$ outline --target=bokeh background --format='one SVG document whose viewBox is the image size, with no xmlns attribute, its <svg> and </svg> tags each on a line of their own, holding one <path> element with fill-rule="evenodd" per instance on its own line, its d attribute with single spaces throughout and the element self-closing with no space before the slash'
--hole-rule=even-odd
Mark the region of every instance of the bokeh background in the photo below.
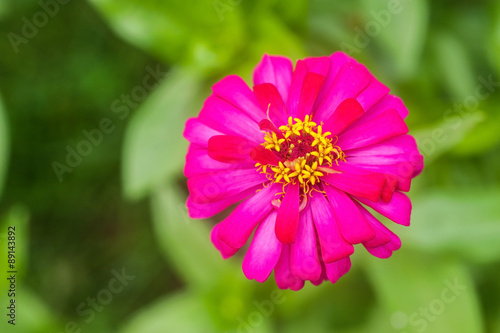
<svg viewBox="0 0 500 333">
<path fill-rule="evenodd" d="M 118 332 L 123 333 L 190 332 L 326 332 L 437 332 L 500 333 L 500 1 L 377 0 L 331 1 L 198 0 L 81 0 L 1 1 L 0 6 L 0 272 L 0 332 Z M 390 226 L 402 238 L 403 247 L 387 260 L 370 257 L 361 246 L 356 250 L 351 271 L 334 285 L 326 282 L 318 287 L 307 285 L 301 292 L 278 291 L 272 277 L 264 285 L 244 279 L 239 256 L 224 262 L 210 244 L 209 230 L 216 220 L 189 220 L 183 204 L 188 194 L 182 171 L 187 144 L 181 136 L 185 120 L 197 114 L 213 83 L 228 74 L 238 74 L 250 83 L 252 69 L 264 53 L 286 55 L 294 61 L 301 57 L 327 55 L 342 49 L 361 61 L 411 109 L 407 122 L 425 157 L 426 168 L 411 190 L 414 210 L 411 227 Z M 16 226 L 17 268 L 17 326 L 7 325 L 7 226 Z"/>
</svg>

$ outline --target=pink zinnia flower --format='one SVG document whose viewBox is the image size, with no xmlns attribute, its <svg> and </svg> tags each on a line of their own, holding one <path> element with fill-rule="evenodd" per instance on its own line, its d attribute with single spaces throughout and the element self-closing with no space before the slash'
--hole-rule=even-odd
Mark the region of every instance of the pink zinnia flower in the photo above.
<svg viewBox="0 0 500 333">
<path fill-rule="evenodd" d="M 265 55 L 254 71 L 252 91 L 241 78 L 233 75 L 227 76 L 212 87 L 213 93 L 206 101 L 198 117 L 187 120 L 184 136 L 190 143 L 184 170 L 190 194 L 186 204 L 191 218 L 208 218 L 239 202 L 229 216 L 212 229 L 211 240 L 224 258 L 229 258 L 246 244 L 252 233 L 256 231 L 242 263 L 245 277 L 264 282 L 273 270 L 278 288 L 300 290 L 307 279 L 316 285 L 327 279 L 334 283 L 351 268 L 350 256 L 354 251 L 353 245 L 360 243 L 374 256 L 385 259 L 401 246 L 400 239 L 368 211 L 367 207 L 406 227 L 410 224 L 411 201 L 403 192 L 409 191 L 412 178 L 422 171 L 423 159 L 403 119 L 409 114 L 400 98 L 388 94 L 390 90 L 369 73 L 366 67 L 343 53 L 337 52 L 328 57 L 308 58 L 298 61 L 294 70 L 291 61 L 284 57 Z"/>
</svg>

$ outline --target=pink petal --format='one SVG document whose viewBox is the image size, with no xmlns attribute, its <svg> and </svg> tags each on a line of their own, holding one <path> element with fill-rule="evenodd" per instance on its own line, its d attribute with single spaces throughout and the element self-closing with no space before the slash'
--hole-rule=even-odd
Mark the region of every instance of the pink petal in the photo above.
<svg viewBox="0 0 500 333">
<path fill-rule="evenodd" d="M 232 248 L 230 247 L 219 239 L 218 232 L 219 227 L 220 223 L 215 225 L 211 232 L 211 240 L 214 246 L 221 254 L 224 260 L 225 259 L 229 258 L 232 256 L 238 251 L 238 249 Z"/>
<path fill-rule="evenodd" d="M 387 95 L 384 97 L 374 105 L 368 109 L 365 109 L 368 117 L 374 117 L 378 115 L 387 110 L 392 109 L 396 110 L 400 116 L 404 119 L 408 116 L 409 112 L 403 102 L 399 97 L 391 95 Z"/>
<path fill-rule="evenodd" d="M 323 128 L 325 132 L 328 131 L 332 133 L 332 136 L 335 136 L 342 132 L 344 129 L 364 114 L 363 108 L 356 99 L 348 98 L 341 102 L 334 112 L 328 118 L 324 123 Z"/>
<path fill-rule="evenodd" d="M 328 75 L 330 68 L 330 57 L 324 56 L 322 57 L 310 57 L 306 58 L 303 60 L 305 63 L 307 67 L 308 72 L 311 72 L 319 74 L 326 77 Z"/>
<path fill-rule="evenodd" d="M 386 182 L 386 177 L 382 174 L 361 169 L 347 163 L 341 162 L 338 167 L 334 165 L 331 169 L 338 172 L 328 174 L 322 177 L 323 181 L 336 187 L 337 188 L 350 194 L 356 195 L 370 200 L 376 202 L 380 199 L 384 187 Z"/>
<path fill-rule="evenodd" d="M 240 136 L 224 135 L 218 135 L 210 138 L 208 144 L 208 156 L 215 160 L 220 162 L 233 164 L 238 163 L 252 163 L 253 161 L 250 155 L 251 150 L 256 144 Z"/>
<path fill-rule="evenodd" d="M 376 231 L 377 235 L 374 239 L 368 242 L 363 243 L 363 245 L 367 250 L 368 252 L 377 257 L 384 259 L 390 257 L 394 251 L 398 250 L 401 246 L 401 242 L 398 236 L 391 231 L 363 207 L 361 205 L 357 204 L 360 210 Z"/>
<path fill-rule="evenodd" d="M 255 146 L 252 150 L 250 154 L 251 157 L 253 161 L 257 162 L 263 165 L 275 165 L 275 166 L 279 165 L 280 159 L 276 154 L 269 150 L 261 146 Z"/>
<path fill-rule="evenodd" d="M 342 101 L 348 98 L 356 98 L 365 88 L 369 83 L 371 79 L 371 74 L 362 66 L 358 64 L 348 62 L 343 65 L 333 83 L 328 94 L 324 98 L 321 102 L 318 98 L 318 103 L 319 103 L 315 112 L 314 119 L 318 121 L 327 119 L 334 111 Z"/>
<path fill-rule="evenodd" d="M 369 110 L 373 106 L 384 98 L 389 93 L 390 89 L 379 81 L 373 76 L 368 86 L 361 92 L 357 98 L 358 101 L 362 106 L 364 110 Z"/>
<path fill-rule="evenodd" d="M 351 244 L 356 244 L 365 242 L 375 237 L 375 233 L 358 209 L 353 201 L 348 195 L 343 192 L 338 190 L 331 186 L 324 186 L 324 189 L 327 195 L 329 201 L 333 209 L 334 214 L 341 233 L 344 239 Z"/>
<path fill-rule="evenodd" d="M 336 52 L 329 56 L 329 64 L 328 71 L 326 74 L 326 78 L 320 91 L 318 95 L 316 106 L 322 104 L 323 100 L 327 97 L 332 86 L 336 78 L 341 67 L 345 64 L 349 62 L 356 63 L 354 59 L 342 52 Z"/>
<path fill-rule="evenodd" d="M 401 225 L 408 226 L 410 225 L 410 219 L 412 207 L 411 201 L 408 196 L 403 193 L 399 191 L 395 191 L 393 195 L 392 200 L 388 203 L 381 201 L 377 202 L 377 203 L 366 200 L 362 198 L 356 197 L 360 202 L 372 208 L 379 213 L 393 221 Z"/>
<path fill-rule="evenodd" d="M 258 122 L 262 119 L 266 118 L 266 114 L 261 108 L 253 93 L 246 83 L 239 76 L 233 75 L 229 75 L 224 78 L 215 84 L 212 89 L 215 94 L 236 107 L 240 110 L 248 115 L 252 119 L 257 122 Z"/>
<path fill-rule="evenodd" d="M 254 84 L 256 85 L 264 83 L 271 83 L 277 88 L 284 102 L 287 100 L 292 77 L 292 72 L 293 66 L 291 62 L 288 58 L 279 56 L 269 56 L 265 53 L 260 63 L 256 67 L 254 71 L 253 78 Z"/>
<path fill-rule="evenodd" d="M 390 237 L 386 227 L 363 207 L 360 203 L 356 203 L 356 205 L 367 221 L 375 232 L 376 233 L 375 237 L 370 240 L 363 242 L 363 246 L 369 248 L 373 248 L 381 246 L 386 244 L 391 241 L 391 237 Z"/>
<path fill-rule="evenodd" d="M 269 83 L 264 83 L 259 85 L 254 86 L 253 89 L 255 95 L 261 106 L 262 110 L 268 110 L 269 114 L 269 119 L 278 127 L 282 125 L 287 123 L 288 116 L 285 107 L 283 100 L 275 86 Z"/>
<path fill-rule="evenodd" d="M 341 234 L 333 213 L 332 207 L 322 193 L 313 193 L 310 205 L 314 222 L 318 235 L 319 242 L 321 247 L 322 260 L 327 263 L 333 262 L 349 256 L 354 252 L 354 247 L 343 238 Z"/>
<path fill-rule="evenodd" d="M 289 116 L 297 117 L 298 113 L 298 108 L 305 77 L 308 72 L 307 66 L 303 60 L 298 60 L 294 71 L 292 77 L 289 93 L 287 101 L 286 106 Z"/>
<path fill-rule="evenodd" d="M 186 156 L 186 163 L 184 167 L 184 175 L 188 178 L 193 176 L 207 173 L 217 171 L 227 170 L 236 168 L 235 166 L 230 164 L 220 162 L 215 160 L 208 156 L 208 152 L 207 148 L 195 144 L 191 144 L 188 148 L 188 152 Z M 251 168 L 254 164 L 245 164 L 243 168 Z"/>
<path fill-rule="evenodd" d="M 412 177 L 416 176 L 423 170 L 423 157 L 418 150 L 418 149 L 415 139 L 409 135 L 400 135 L 376 144 L 360 148 L 345 151 L 349 157 L 348 160 L 357 163 L 379 165 L 395 164 L 403 162 L 409 162 L 413 164 L 414 170 Z"/>
<path fill-rule="evenodd" d="M 283 133 L 268 119 L 262 119 L 259 123 L 259 127 L 261 131 L 266 132 L 272 132 L 276 133 L 277 137 L 280 138 L 284 138 Z"/>
<path fill-rule="evenodd" d="M 187 200 L 186 205 L 188 212 L 189 217 L 199 219 L 203 219 L 211 217 L 221 212 L 225 209 L 234 204 L 254 194 L 259 189 L 263 186 L 258 184 L 258 186 L 250 188 L 235 195 L 221 200 L 217 201 L 211 203 L 203 204 L 194 203 L 190 195 Z"/>
<path fill-rule="evenodd" d="M 396 111 L 392 109 L 384 112 L 369 121 L 363 121 L 364 116 L 354 123 L 349 126 L 346 130 L 339 134 L 339 139 L 337 143 L 344 151 L 371 145 L 378 143 L 390 138 L 408 133 L 408 128 L 404 121 Z"/>
<path fill-rule="evenodd" d="M 257 229 L 255 235 L 243 261 L 242 267 L 245 275 L 248 279 L 254 279 L 259 282 L 263 282 L 267 279 L 277 263 L 281 253 L 282 244 L 276 239 L 275 230 L 276 212 L 271 212 L 262 222 Z"/>
<path fill-rule="evenodd" d="M 310 209 L 307 209 L 301 214 L 296 237 L 296 242 L 290 246 L 291 251 L 290 256 L 290 264 L 292 273 L 294 276 L 303 280 L 316 280 L 321 277 L 322 269 L 318 256 L 318 251 L 317 246 L 316 235 Z"/>
<path fill-rule="evenodd" d="M 280 289 L 290 289 L 296 291 L 302 289 L 304 285 L 304 281 L 294 276 L 291 271 L 290 266 L 290 245 L 283 244 L 282 248 L 281 255 L 275 268 L 275 277 L 277 285 Z"/>
<path fill-rule="evenodd" d="M 323 83 L 325 76 L 312 72 L 306 74 L 304 79 L 303 86 L 299 103 L 297 115 L 299 119 L 304 119 L 306 115 L 310 115 L 314 104 L 316 100 L 317 95 Z"/>
<path fill-rule="evenodd" d="M 209 138 L 215 135 L 219 135 L 223 133 L 221 133 L 200 122 L 198 118 L 191 118 L 187 120 L 183 135 L 189 142 L 205 147 L 208 147 L 208 142 Z"/>
<path fill-rule="evenodd" d="M 188 188 L 194 202 L 200 204 L 204 204 L 218 201 L 237 194 L 252 187 L 268 182 L 268 181 L 265 175 L 260 173 L 254 168 L 248 169 L 239 169 L 218 171 L 194 176 L 188 179 Z"/>
<path fill-rule="evenodd" d="M 273 184 L 258 192 L 247 200 L 238 205 L 234 211 L 223 221 L 221 223 L 219 229 L 219 238 L 229 246 L 235 248 L 240 248 L 245 244 L 258 223 L 270 213 L 272 209 L 271 201 L 275 198 L 275 194 L 281 190 L 281 185 Z"/>
<path fill-rule="evenodd" d="M 350 257 L 348 257 L 332 263 L 330 263 L 325 265 L 326 273 L 327 276 L 331 283 L 336 283 L 340 277 L 344 275 L 350 270 L 351 266 L 351 262 Z"/>
<path fill-rule="evenodd" d="M 395 164 L 361 164 L 364 162 L 363 158 L 359 159 L 359 158 L 354 159 L 348 158 L 346 162 L 351 163 L 357 167 L 367 170 L 388 174 L 393 176 L 397 178 L 396 189 L 406 192 L 410 191 L 411 182 L 414 172 L 414 165 L 409 162 L 403 162 Z"/>
<path fill-rule="evenodd" d="M 263 141 L 264 135 L 260 130 L 257 122 L 250 118 L 233 105 L 214 95 L 211 95 L 205 102 L 203 107 L 199 115 L 200 122 L 224 134 L 242 136 L 259 144 Z"/>
<path fill-rule="evenodd" d="M 291 244 L 295 242 L 296 235 L 299 218 L 299 182 L 295 183 L 289 183 L 285 189 L 285 194 L 278 212 L 276 224 L 276 236 L 282 243 Z"/>
</svg>

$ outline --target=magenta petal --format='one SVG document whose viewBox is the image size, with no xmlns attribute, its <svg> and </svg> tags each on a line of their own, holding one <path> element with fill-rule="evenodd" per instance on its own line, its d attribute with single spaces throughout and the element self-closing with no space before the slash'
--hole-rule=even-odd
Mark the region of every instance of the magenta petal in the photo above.
<svg viewBox="0 0 500 333">
<path fill-rule="evenodd" d="M 349 256 L 354 252 L 354 247 L 343 238 L 341 234 L 333 213 L 332 207 L 322 193 L 313 193 L 310 205 L 314 222 L 316 228 L 321 249 L 322 258 L 325 263 L 333 262 Z"/>
<path fill-rule="evenodd" d="M 215 160 L 208 156 L 208 152 L 207 148 L 195 144 L 191 144 L 188 148 L 188 152 L 186 156 L 186 163 L 184 167 L 184 175 L 189 178 L 193 176 L 217 171 L 233 169 L 236 167 L 230 164 L 220 162 Z M 243 164 L 242 166 L 246 168 L 251 168 L 254 164 Z"/>
<path fill-rule="evenodd" d="M 259 185 L 257 186 L 241 192 L 233 196 L 228 197 L 224 199 L 210 203 L 204 204 L 200 204 L 193 202 L 191 196 L 188 197 L 186 204 L 188 212 L 189 217 L 198 219 L 202 219 L 211 217 L 221 212 L 225 209 L 234 204 L 252 195 L 256 193 L 254 192 L 263 186 Z"/>
<path fill-rule="evenodd" d="M 240 136 L 224 135 L 210 137 L 208 144 L 208 155 L 213 159 L 220 162 L 233 164 L 238 163 L 252 163 L 253 161 L 250 155 L 251 150 L 256 144 Z"/>
<path fill-rule="evenodd" d="M 324 56 L 322 57 L 310 57 L 306 58 L 303 60 L 305 63 L 307 67 L 308 72 L 311 72 L 319 74 L 325 77 L 328 75 L 330 68 L 330 57 Z"/>
<path fill-rule="evenodd" d="M 318 100 L 319 103 L 315 112 L 314 119 L 318 121 L 326 119 L 330 116 L 342 101 L 348 98 L 356 98 L 365 88 L 371 80 L 371 74 L 362 66 L 358 64 L 348 62 L 343 65 L 333 83 L 328 94 L 324 98 L 322 101 Z"/>
<path fill-rule="evenodd" d="M 270 120 L 266 118 L 267 119 L 262 119 L 259 123 L 259 127 L 261 131 L 266 132 L 272 132 L 276 133 L 277 137 L 280 138 L 284 138 L 283 134 Z"/>
<path fill-rule="evenodd" d="M 249 188 L 268 182 L 268 180 L 265 175 L 260 173 L 254 168 L 248 169 L 239 169 L 218 171 L 200 175 L 194 176 L 188 179 L 188 188 L 194 202 L 196 203 L 203 204 L 218 201 L 237 194 Z"/>
<path fill-rule="evenodd" d="M 303 60 L 298 60 L 293 74 L 286 106 L 289 116 L 293 117 L 297 117 L 298 113 L 298 108 L 301 94 L 305 77 L 308 72 L 307 66 Z"/>
<path fill-rule="evenodd" d="M 291 244 L 295 242 L 296 235 L 299 218 L 299 182 L 295 183 L 289 183 L 285 190 L 285 194 L 278 212 L 276 224 L 276 236 L 282 243 Z"/>
<path fill-rule="evenodd" d="M 326 264 L 325 263 L 326 274 L 331 283 L 336 283 L 339 279 L 341 277 L 344 275 L 350 270 L 351 266 L 351 262 L 350 257 L 348 257 L 332 263 Z"/>
<path fill-rule="evenodd" d="M 318 251 L 317 246 L 316 235 L 310 209 L 307 209 L 301 214 L 297 231 L 296 242 L 290 246 L 291 253 L 290 254 L 290 263 L 292 274 L 297 277 L 303 280 L 316 280 L 321 277 L 322 269 L 318 256 Z"/>
<path fill-rule="evenodd" d="M 377 235 L 373 240 L 363 243 L 363 245 L 367 250 L 368 252 L 377 257 L 385 259 L 391 256 L 393 251 L 398 250 L 401 246 L 401 242 L 398 236 L 391 231 L 363 207 L 357 203 L 358 207 L 365 217 L 376 231 Z"/>
<path fill-rule="evenodd" d="M 389 93 L 390 89 L 379 81 L 373 76 L 368 86 L 361 92 L 357 98 L 358 101 L 362 106 L 364 110 L 368 110 L 378 102 L 382 100 Z"/>
<path fill-rule="evenodd" d="M 231 247 L 230 247 L 219 239 L 218 235 L 218 231 L 220 223 L 216 225 L 215 225 L 211 232 L 211 240 L 214 246 L 221 254 L 224 259 L 230 258 L 232 256 L 239 250 Z"/>
<path fill-rule="evenodd" d="M 375 237 L 370 240 L 363 242 L 363 246 L 367 248 L 372 248 L 381 246 L 386 244 L 390 242 L 391 238 L 389 235 L 387 227 L 386 227 L 360 204 L 356 202 L 356 205 L 367 221 L 375 232 L 376 233 Z"/>
<path fill-rule="evenodd" d="M 240 248 L 245 244 L 259 222 L 271 212 L 272 208 L 271 201 L 275 198 L 275 194 L 281 190 L 280 185 L 273 184 L 268 187 L 264 188 L 248 199 L 237 206 L 235 210 L 223 221 L 221 223 L 219 229 L 219 238 L 229 246 L 235 248 Z"/>
<path fill-rule="evenodd" d="M 215 94 L 236 107 L 240 110 L 248 115 L 252 119 L 257 122 L 266 117 L 265 113 L 261 108 L 253 93 L 246 83 L 239 76 L 233 75 L 229 75 L 224 78 L 215 84 L 212 89 Z"/>
<path fill-rule="evenodd" d="M 363 108 L 358 101 L 352 98 L 348 98 L 340 103 L 336 110 L 332 113 L 328 119 L 324 121 L 323 129 L 332 133 L 332 136 L 335 136 L 342 132 L 344 129 L 364 114 Z"/>
<path fill-rule="evenodd" d="M 402 162 L 395 164 L 384 164 L 384 162 L 390 162 L 392 158 L 386 158 L 384 156 L 374 159 L 370 157 L 351 157 L 346 160 L 349 163 L 351 163 L 357 167 L 365 170 L 369 170 L 394 176 L 397 180 L 396 185 L 396 189 L 406 192 L 410 191 L 411 182 L 414 172 L 414 165 L 409 162 Z M 365 162 L 371 163 L 373 159 L 374 160 L 379 160 L 381 163 L 367 164 L 362 164 Z"/>
<path fill-rule="evenodd" d="M 284 102 L 277 89 L 275 86 L 269 83 L 264 83 L 259 85 L 254 86 L 253 89 L 255 95 L 260 104 L 262 109 L 268 111 L 270 120 L 277 126 L 280 126 L 287 123 L 288 116 L 285 107 Z"/>
<path fill-rule="evenodd" d="M 293 66 L 291 62 L 288 58 L 279 56 L 268 56 L 267 54 L 263 56 L 261 62 L 256 67 L 254 71 L 253 78 L 254 84 L 256 85 L 264 83 L 269 83 L 275 86 L 278 90 L 284 102 L 287 100 L 292 77 L 292 72 Z"/>
<path fill-rule="evenodd" d="M 294 276 L 291 271 L 290 266 L 290 245 L 283 244 L 282 248 L 281 255 L 275 268 L 275 278 L 277 285 L 280 289 L 290 289 L 296 291 L 302 289 L 304 285 L 304 281 Z"/>
<path fill-rule="evenodd" d="M 198 118 L 191 118 L 187 120 L 183 135 L 189 142 L 205 147 L 208 147 L 208 141 L 211 136 L 223 134 L 220 132 L 215 130 L 204 124 L 200 122 Z"/>
<path fill-rule="evenodd" d="M 387 110 L 392 109 L 396 110 L 400 116 L 404 119 L 408 116 L 409 112 L 403 102 L 399 97 L 391 95 L 387 95 L 384 97 L 374 105 L 368 109 L 365 109 L 368 117 L 374 117 L 378 115 Z"/>
<path fill-rule="evenodd" d="M 356 244 L 365 242 L 375 237 L 375 232 L 358 209 L 354 202 L 348 195 L 343 192 L 338 190 L 331 186 L 324 186 L 324 189 L 327 195 L 329 201 L 333 209 L 334 214 L 341 233 L 344 239 L 351 244 Z"/>
<path fill-rule="evenodd" d="M 392 137 L 408 133 L 408 128 L 404 121 L 395 110 L 391 109 L 384 112 L 369 121 L 360 122 L 365 117 L 362 117 L 339 135 L 339 139 L 337 143 L 344 151 L 347 150 L 372 145 L 383 141 Z"/>
<path fill-rule="evenodd" d="M 253 161 L 257 162 L 263 165 L 275 165 L 275 166 L 279 165 L 280 160 L 278 156 L 271 151 L 261 146 L 255 146 L 252 150 L 250 154 L 251 157 Z"/>
<path fill-rule="evenodd" d="M 260 130 L 258 126 L 258 123 L 249 117 L 236 107 L 224 100 L 212 94 L 205 102 L 203 107 L 199 115 L 200 122 L 224 134 L 242 136 L 259 144 L 263 141 L 264 135 Z"/>
<path fill-rule="evenodd" d="M 320 91 L 318 95 L 317 100 L 316 106 L 321 104 L 328 94 L 336 78 L 341 67 L 345 64 L 349 62 L 356 63 L 354 59 L 342 52 L 336 52 L 329 56 L 329 64 L 328 71 L 326 74 L 326 78 Z"/>
<path fill-rule="evenodd" d="M 411 201 L 408 196 L 403 193 L 399 191 L 395 191 L 393 195 L 392 200 L 388 203 L 381 201 L 377 202 L 377 203 L 366 200 L 362 198 L 356 197 L 360 202 L 372 208 L 379 213 L 383 215 L 394 222 L 404 226 L 409 226 L 412 207 Z"/>
<path fill-rule="evenodd" d="M 244 258 L 242 266 L 244 274 L 249 279 L 254 279 L 259 282 L 263 282 L 267 279 L 277 263 L 281 253 L 282 244 L 277 240 L 275 233 L 276 212 L 271 212 L 262 222 L 257 229 L 251 244 Z"/>
<path fill-rule="evenodd" d="M 386 182 L 386 177 L 382 174 L 361 169 L 351 165 L 348 163 L 340 163 L 339 166 L 335 166 L 330 168 L 338 172 L 330 173 L 322 177 L 325 182 L 332 185 L 341 190 L 353 195 L 359 196 L 370 200 L 376 202 L 380 199 L 384 187 Z"/>
<path fill-rule="evenodd" d="M 306 115 L 310 115 L 318 93 L 319 92 L 325 78 L 325 76 L 312 72 L 306 74 L 304 79 L 303 86 L 299 103 L 297 115 L 299 119 L 304 119 Z"/>
</svg>

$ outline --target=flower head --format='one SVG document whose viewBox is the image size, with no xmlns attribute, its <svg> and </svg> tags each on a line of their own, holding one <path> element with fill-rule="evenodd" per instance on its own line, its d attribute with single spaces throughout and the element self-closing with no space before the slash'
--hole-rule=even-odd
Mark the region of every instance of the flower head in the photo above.
<svg viewBox="0 0 500 333">
<path fill-rule="evenodd" d="M 254 71 L 254 86 L 251 90 L 239 76 L 227 76 L 213 86 L 213 93 L 206 101 L 198 117 L 187 120 L 184 136 L 190 143 L 185 169 L 190 195 L 187 201 L 188 212 L 192 218 L 208 218 L 239 202 L 229 216 L 212 229 L 211 240 L 224 258 L 229 258 L 245 245 L 254 231 L 254 236 L 243 261 L 243 272 L 247 278 L 264 282 L 273 271 L 279 288 L 301 289 L 307 280 L 317 285 L 326 279 L 334 283 L 351 268 L 350 256 L 354 251 L 353 245 L 360 243 L 374 256 L 386 259 L 401 246 L 400 239 L 366 209 L 371 209 L 402 225 L 408 226 L 410 222 L 411 202 L 403 192 L 409 191 L 412 179 L 423 170 L 423 158 L 404 121 L 408 112 L 401 99 L 389 94 L 389 89 L 370 74 L 365 67 L 340 51 L 329 57 L 309 58 L 298 61 L 294 70 L 288 58 L 265 55 Z"/>
</svg>

